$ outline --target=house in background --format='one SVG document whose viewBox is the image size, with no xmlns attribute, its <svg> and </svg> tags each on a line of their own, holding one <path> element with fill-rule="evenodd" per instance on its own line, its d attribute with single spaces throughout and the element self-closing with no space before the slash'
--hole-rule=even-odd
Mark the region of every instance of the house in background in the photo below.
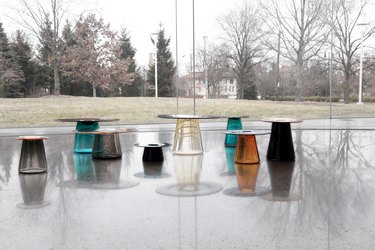
<svg viewBox="0 0 375 250">
<path fill-rule="evenodd" d="M 223 69 L 215 73 L 208 74 L 207 78 L 209 86 L 209 98 L 213 99 L 220 98 L 237 99 L 237 79 L 234 73 L 229 69 Z M 205 72 L 195 72 L 195 94 L 196 98 L 207 98 L 207 87 L 205 75 Z M 184 92 L 186 97 L 192 97 L 194 94 L 194 86 L 193 81 L 194 77 L 193 73 L 189 73 L 189 74 L 183 77 L 184 87 Z"/>
</svg>

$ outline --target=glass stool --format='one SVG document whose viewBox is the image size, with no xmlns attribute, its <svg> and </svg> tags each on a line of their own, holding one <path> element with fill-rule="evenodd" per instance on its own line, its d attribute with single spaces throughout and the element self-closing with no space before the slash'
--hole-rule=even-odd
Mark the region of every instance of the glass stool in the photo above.
<svg viewBox="0 0 375 250">
<path fill-rule="evenodd" d="M 158 115 L 159 118 L 173 119 L 177 119 L 176 126 L 172 148 L 173 154 L 198 154 L 203 153 L 203 147 L 201 133 L 199 123 L 199 119 L 216 119 L 220 118 L 219 116 L 197 115 Z"/>
<path fill-rule="evenodd" d="M 243 129 L 242 122 L 242 118 L 246 118 L 249 116 L 231 116 L 233 117 L 228 117 L 227 124 L 227 130 L 241 130 Z M 224 143 L 226 147 L 231 147 L 229 146 L 235 147 L 237 144 L 237 135 L 231 134 L 226 134 Z"/>
<path fill-rule="evenodd" d="M 167 143 L 156 143 L 142 144 L 136 143 L 135 146 L 144 148 L 142 159 L 143 166 L 144 172 L 142 172 L 134 174 L 134 176 L 142 178 L 163 178 L 170 177 L 171 175 L 163 172 L 163 161 L 164 163 L 163 147 L 166 147 L 171 145 Z"/>
<path fill-rule="evenodd" d="M 15 138 L 18 140 L 22 140 L 22 145 L 20 158 L 19 163 L 19 173 L 26 174 L 35 174 L 40 173 L 47 172 L 47 162 L 46 158 L 44 145 L 43 140 L 49 139 L 49 137 L 41 136 L 22 136 Z"/>
<path fill-rule="evenodd" d="M 100 128 L 99 123 L 100 122 L 108 122 L 119 121 L 119 119 L 112 119 L 90 118 L 65 118 L 63 119 L 57 119 L 57 121 L 64 122 L 76 122 L 76 130 L 73 147 L 73 151 L 76 153 L 92 153 L 92 151 L 94 140 L 94 135 L 89 133 L 80 133 L 83 132 L 92 132 Z"/>
<path fill-rule="evenodd" d="M 267 160 L 274 161 L 295 161 L 295 156 L 292 136 L 291 129 L 291 123 L 297 123 L 302 122 L 302 120 L 289 118 L 271 118 L 265 119 L 263 121 L 272 123 L 271 134 L 267 154 Z"/>
</svg>

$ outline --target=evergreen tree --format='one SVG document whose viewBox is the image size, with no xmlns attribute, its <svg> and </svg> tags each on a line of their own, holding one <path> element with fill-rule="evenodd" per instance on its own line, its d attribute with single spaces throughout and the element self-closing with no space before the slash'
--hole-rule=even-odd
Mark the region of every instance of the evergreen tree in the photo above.
<svg viewBox="0 0 375 250">
<path fill-rule="evenodd" d="M 25 97 L 31 95 L 35 87 L 34 77 L 35 69 L 35 64 L 32 60 L 32 46 L 27 38 L 26 34 L 20 30 L 16 30 L 15 36 L 13 40 L 10 44 L 11 48 L 15 54 L 16 58 L 18 64 L 21 68 L 25 77 L 25 81 L 23 82 L 22 89 L 21 89 Z"/>
<path fill-rule="evenodd" d="M 6 97 L 22 97 L 21 86 L 24 81 L 24 75 L 21 69 L 16 60 L 15 53 L 11 49 L 9 45 L 8 39 L 2 27 L 2 23 L 0 23 L 0 86 L 1 88 L 0 92 L 1 96 Z"/>
<path fill-rule="evenodd" d="M 175 86 L 173 80 L 175 72 L 175 66 L 169 46 L 170 44 L 170 38 L 165 38 L 165 32 L 161 25 L 158 33 L 157 42 L 157 58 L 158 90 L 158 96 L 163 97 L 170 97 L 175 96 Z M 147 73 L 149 83 L 154 85 L 155 79 L 155 63 L 151 64 Z"/>
<path fill-rule="evenodd" d="M 120 58 L 122 59 L 126 59 L 130 62 L 128 70 L 129 73 L 135 73 L 135 77 L 134 80 L 131 85 L 119 86 L 120 89 L 121 87 L 121 91 L 120 95 L 123 96 L 140 96 L 141 90 L 140 88 L 142 87 L 141 82 L 140 76 L 137 72 L 137 67 L 135 59 L 136 50 L 132 45 L 130 40 L 130 36 L 125 28 L 124 27 L 121 31 L 119 39 L 121 44 L 121 51 Z"/>
<path fill-rule="evenodd" d="M 45 75 L 40 75 L 40 78 L 44 80 L 44 85 L 48 86 L 49 92 L 52 93 L 54 85 L 54 74 L 52 62 L 53 53 L 53 49 L 51 44 L 53 44 L 53 38 L 52 23 L 46 15 L 38 37 L 39 41 L 38 50 L 38 58 L 43 68 L 42 71 Z"/>
</svg>

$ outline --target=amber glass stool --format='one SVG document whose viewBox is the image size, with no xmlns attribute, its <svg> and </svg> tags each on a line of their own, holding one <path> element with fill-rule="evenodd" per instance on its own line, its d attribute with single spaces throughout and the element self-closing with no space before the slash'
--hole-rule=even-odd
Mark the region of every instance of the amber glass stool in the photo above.
<svg viewBox="0 0 375 250">
<path fill-rule="evenodd" d="M 22 145 L 20 158 L 19 163 L 19 173 L 24 174 L 36 174 L 40 173 L 47 172 L 47 162 L 46 158 L 44 145 L 43 141 L 50 138 L 43 136 L 21 136 L 16 138 L 18 140 L 22 140 Z"/>
<path fill-rule="evenodd" d="M 269 118 L 267 119 L 263 119 L 263 121 L 272 123 L 271 134 L 267 154 L 267 160 L 272 161 L 295 161 L 295 156 L 292 136 L 291 129 L 291 123 L 298 123 L 303 121 L 299 119 L 287 118 Z"/>
<path fill-rule="evenodd" d="M 163 172 L 163 164 L 164 160 L 163 147 L 166 147 L 171 145 L 168 143 L 156 143 L 140 144 L 138 143 L 134 145 L 137 147 L 143 147 L 144 149 L 142 157 L 142 160 L 144 172 L 140 172 L 133 175 L 141 178 L 163 178 L 170 177 L 171 175 L 167 173 Z"/>
<path fill-rule="evenodd" d="M 216 119 L 220 118 L 219 116 L 197 115 L 167 115 L 158 115 L 159 118 L 172 119 L 177 119 L 176 126 L 172 148 L 173 154 L 198 154 L 203 153 L 203 147 L 201 133 L 199 123 L 199 119 Z"/>
<path fill-rule="evenodd" d="M 249 116 L 229 116 L 227 122 L 227 130 L 241 130 L 243 129 L 242 122 L 242 118 L 246 118 Z M 226 134 L 224 143 L 226 147 L 235 147 L 237 144 L 237 135 L 233 134 Z"/>
<path fill-rule="evenodd" d="M 100 122 L 108 122 L 117 121 L 120 119 L 111 119 L 91 118 L 68 118 L 64 119 L 57 119 L 57 121 L 64 122 L 76 122 L 76 131 L 74 139 L 73 151 L 76 153 L 92 153 L 92 151 L 94 140 L 94 134 L 86 133 L 80 133 L 83 132 L 92 132 L 99 129 L 100 128 L 99 123 Z"/>
</svg>

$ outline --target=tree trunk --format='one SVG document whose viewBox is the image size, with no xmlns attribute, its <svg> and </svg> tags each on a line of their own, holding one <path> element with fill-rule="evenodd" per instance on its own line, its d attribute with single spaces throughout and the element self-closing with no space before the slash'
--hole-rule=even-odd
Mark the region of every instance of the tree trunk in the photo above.
<svg viewBox="0 0 375 250">
<path fill-rule="evenodd" d="M 54 70 L 54 95 L 60 95 L 60 84 L 59 77 L 58 66 L 58 62 L 55 61 L 53 66 Z"/>
<path fill-rule="evenodd" d="M 296 82 L 295 99 L 296 102 L 301 102 L 302 100 L 302 66 L 302 62 L 300 61 L 298 61 L 296 65 L 296 73 L 295 78 Z"/>
<path fill-rule="evenodd" d="M 350 96 L 349 98 L 350 92 L 350 75 L 346 73 L 345 74 L 345 80 L 343 84 L 344 99 L 344 103 L 347 104 L 349 104 L 350 100 Z"/>
<path fill-rule="evenodd" d="M 96 86 L 94 85 L 92 86 L 93 90 L 93 97 L 97 97 L 96 88 Z"/>
</svg>

